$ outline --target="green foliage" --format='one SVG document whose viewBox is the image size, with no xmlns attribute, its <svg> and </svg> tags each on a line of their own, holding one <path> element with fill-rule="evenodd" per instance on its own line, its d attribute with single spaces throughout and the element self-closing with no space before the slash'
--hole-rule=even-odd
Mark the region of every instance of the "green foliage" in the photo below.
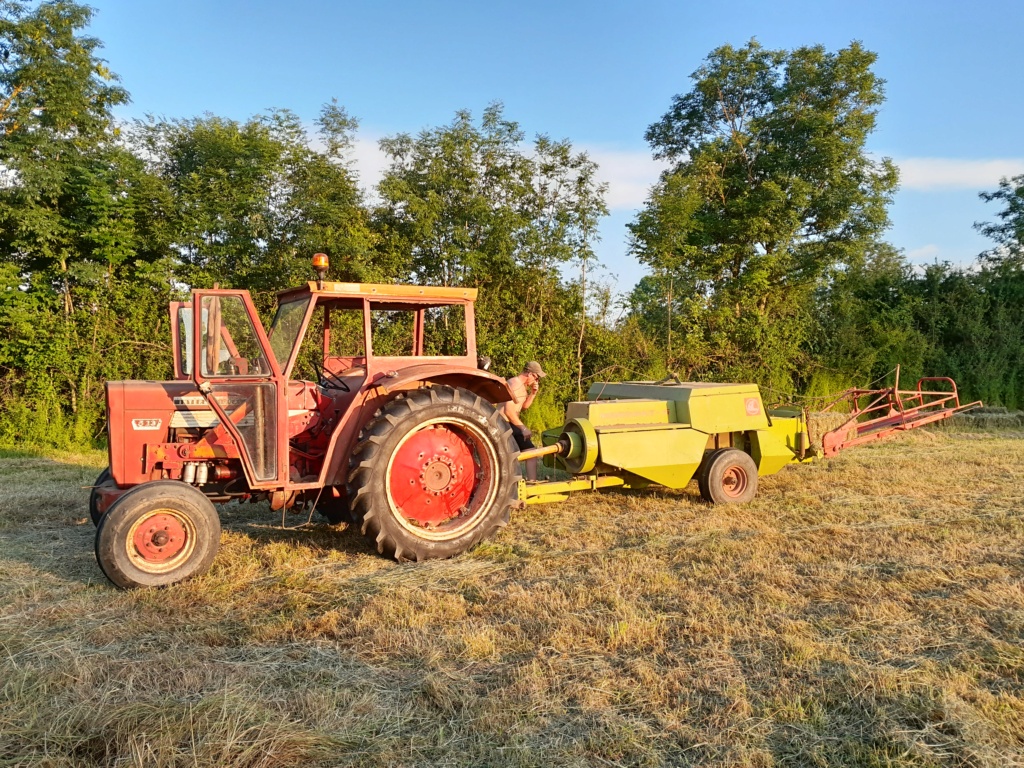
<svg viewBox="0 0 1024 768">
<path fill-rule="evenodd" d="M 979 195 L 985 202 L 1001 202 L 1004 207 L 997 215 L 1000 221 L 996 223 L 991 222 L 977 223 L 974 227 L 980 232 L 996 241 L 996 247 L 983 254 L 983 258 L 994 264 L 1006 263 L 1020 265 L 1024 264 L 1024 174 L 1011 179 L 1003 178 L 1000 182 L 998 191 L 992 192 L 984 192 Z"/>
<path fill-rule="evenodd" d="M 59 140 L 63 149 L 89 147 L 95 136 L 108 130 L 111 107 L 128 101 L 127 92 L 115 85 L 117 78 L 95 54 L 100 41 L 76 33 L 88 25 L 93 12 L 89 7 L 65 0 L 50 0 L 29 11 L 26 3 L 3 0 L 0 5 L 0 126 L 6 146 L 17 145 L 22 155 L 27 147 L 41 147 Z"/>
<path fill-rule="evenodd" d="M 545 381 L 545 391 L 561 405 L 580 352 L 566 329 L 580 326 L 583 286 L 564 285 L 559 265 L 592 260 L 596 223 L 607 212 L 603 199 L 605 187 L 595 180 L 596 165 L 583 153 L 574 153 L 570 143 L 538 136 L 530 153 L 522 147 L 524 136 L 517 123 L 506 119 L 499 104 L 487 107 L 478 126 L 467 111 L 459 112 L 451 124 L 422 132 L 415 138 L 405 133 L 380 142 L 392 162 L 378 189 L 382 200 L 373 215 L 381 240 L 383 257 L 394 279 L 434 285 L 470 285 L 481 289 L 477 312 L 478 350 L 493 359 L 495 371 L 510 377 L 531 359 L 541 359 L 558 374 Z M 546 408 L 543 394 L 532 408 L 535 415 Z"/>
<path fill-rule="evenodd" d="M 822 288 L 817 297 L 819 327 L 813 341 L 808 344 L 808 351 L 820 366 L 832 372 L 831 380 L 835 379 L 835 372 L 842 372 L 841 378 L 862 385 L 883 376 L 901 363 L 908 375 L 921 375 L 928 343 L 926 335 L 917 325 L 917 314 L 921 307 L 921 299 L 915 294 L 916 279 L 912 270 L 891 246 L 880 245 L 867 254 L 865 258 L 836 273 L 828 285 Z M 827 377 L 816 369 L 813 373 L 820 380 Z"/>
<path fill-rule="evenodd" d="M 595 163 L 568 141 L 539 136 L 527 145 L 522 129 L 495 103 L 478 120 L 460 111 L 449 124 L 381 142 L 391 162 L 371 207 L 363 197 L 348 159 L 357 122 L 335 101 L 323 106 L 313 136 L 292 112 L 277 110 L 240 122 L 215 116 L 138 122 L 122 136 L 110 112 L 129 97 L 96 53 L 100 42 L 81 34 L 93 11 L 68 0 L 28 4 L 0 1 L 0 443 L 70 447 L 103 441 L 105 381 L 123 379 L 166 379 L 171 366 L 167 303 L 211 284 L 251 289 L 256 306 L 269 317 L 277 290 L 309 280 L 309 255 L 328 252 L 333 279 L 479 287 L 476 317 L 478 352 L 493 358 L 493 372 L 509 377 L 536 358 L 549 374 L 525 420 L 534 431 L 560 424 L 565 402 L 584 394 L 592 381 L 665 378 L 754 380 L 769 387 L 768 400 L 782 400 L 797 392 L 819 396 L 879 378 L 901 363 L 905 382 L 924 374 L 956 377 L 964 398 L 1024 407 L 1024 176 L 1004 181 L 983 199 L 1000 205 L 995 222 L 975 225 L 996 244 L 971 271 L 937 265 L 916 272 L 881 238 L 897 176 L 890 160 L 873 161 L 864 148 L 882 98 L 882 82 L 870 71 L 876 57 L 856 43 L 833 54 L 819 46 L 782 51 L 724 46 L 712 52 L 693 78 L 693 85 L 646 134 L 657 155 L 673 162 L 632 226 L 633 254 L 651 268 L 622 305 L 594 277 L 595 227 L 607 210 Z M 427 352 L 461 353 L 463 319 L 438 312 L 426 317 Z M 332 347 L 337 355 L 362 354 L 346 345 L 361 334 L 361 319 L 339 312 L 332 316 Z M 376 350 L 405 351 L 411 329 L 395 317 L 377 319 Z M 311 377 L 318 352 L 308 343 L 301 352 L 297 375 Z M 322 315 L 310 330 L 319 338 Z"/>
<path fill-rule="evenodd" d="M 801 351 L 811 329 L 810 301 L 813 292 L 837 265 L 850 262 L 864 252 L 888 224 L 886 208 L 898 181 L 895 167 L 887 158 L 875 163 L 864 148 L 883 97 L 882 82 L 870 71 L 876 57 L 856 43 L 833 54 L 818 46 L 786 51 L 765 50 L 753 40 L 739 50 L 727 45 L 715 50 L 694 74 L 692 91 L 674 98 L 671 109 L 646 132 L 656 156 L 673 162 L 632 226 L 636 256 L 654 269 L 658 282 L 647 285 L 636 312 L 650 311 L 652 294 L 665 295 L 666 313 L 677 300 L 683 355 L 670 351 L 671 362 L 702 375 L 751 378 L 770 384 L 791 379 L 806 363 Z"/>
<path fill-rule="evenodd" d="M 320 250 L 332 257 L 333 274 L 343 279 L 358 279 L 372 272 L 371 247 L 375 241 L 355 178 L 343 159 L 357 123 L 333 102 L 323 109 L 318 125 L 325 152 L 313 150 L 310 138 L 295 115 L 282 109 L 243 123 L 212 116 L 187 120 L 137 122 L 132 139 L 139 152 L 151 158 L 151 172 L 166 184 L 172 197 L 168 212 L 173 223 L 173 247 L 178 256 L 176 276 L 188 285 L 206 286 L 219 281 L 225 286 L 275 291 L 309 278 L 309 254 Z"/>
</svg>

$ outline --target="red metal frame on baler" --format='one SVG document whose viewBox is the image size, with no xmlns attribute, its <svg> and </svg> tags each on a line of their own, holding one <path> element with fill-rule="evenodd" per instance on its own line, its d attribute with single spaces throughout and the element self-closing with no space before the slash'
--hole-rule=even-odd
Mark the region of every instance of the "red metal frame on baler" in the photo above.
<svg viewBox="0 0 1024 768">
<path fill-rule="evenodd" d="M 955 380 L 948 377 L 921 377 L 912 391 L 899 389 L 900 365 L 895 368 L 895 380 L 892 387 L 877 389 L 850 388 L 826 405 L 820 412 L 830 412 L 844 405 L 850 408 L 849 418 L 840 426 L 822 435 L 822 448 L 825 456 L 830 457 L 847 448 L 886 438 L 898 432 L 914 429 L 946 419 L 956 414 L 981 406 L 981 400 L 961 405 Z M 949 384 L 950 390 L 922 389 L 925 382 Z"/>
</svg>

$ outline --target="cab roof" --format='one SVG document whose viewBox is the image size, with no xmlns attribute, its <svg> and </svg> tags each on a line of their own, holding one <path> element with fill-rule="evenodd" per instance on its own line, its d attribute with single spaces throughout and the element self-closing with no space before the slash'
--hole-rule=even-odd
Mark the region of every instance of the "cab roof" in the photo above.
<svg viewBox="0 0 1024 768">
<path fill-rule="evenodd" d="M 396 284 L 353 283 L 324 281 L 321 288 L 315 281 L 309 281 L 305 287 L 286 290 L 279 293 L 278 298 L 282 301 L 302 293 L 308 292 L 323 298 L 356 299 L 370 298 L 383 301 L 394 300 L 403 302 L 448 303 L 458 303 L 475 302 L 478 290 L 474 288 Z"/>
</svg>

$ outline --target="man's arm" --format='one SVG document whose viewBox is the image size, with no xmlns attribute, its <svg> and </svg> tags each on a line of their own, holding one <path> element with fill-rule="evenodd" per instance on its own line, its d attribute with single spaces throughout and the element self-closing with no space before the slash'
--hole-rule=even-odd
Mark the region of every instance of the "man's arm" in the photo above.
<svg viewBox="0 0 1024 768">
<path fill-rule="evenodd" d="M 528 409 L 532 404 L 539 391 L 539 384 L 536 382 L 534 382 L 522 406 L 522 409 Z"/>
</svg>

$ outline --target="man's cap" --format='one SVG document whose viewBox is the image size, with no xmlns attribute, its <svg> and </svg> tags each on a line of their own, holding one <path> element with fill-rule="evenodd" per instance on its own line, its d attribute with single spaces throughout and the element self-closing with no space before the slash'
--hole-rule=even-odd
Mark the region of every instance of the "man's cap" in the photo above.
<svg viewBox="0 0 1024 768">
<path fill-rule="evenodd" d="M 537 361 L 529 361 L 524 368 L 524 372 L 529 373 L 535 374 L 539 377 L 542 378 L 546 376 L 540 365 Z"/>
</svg>

